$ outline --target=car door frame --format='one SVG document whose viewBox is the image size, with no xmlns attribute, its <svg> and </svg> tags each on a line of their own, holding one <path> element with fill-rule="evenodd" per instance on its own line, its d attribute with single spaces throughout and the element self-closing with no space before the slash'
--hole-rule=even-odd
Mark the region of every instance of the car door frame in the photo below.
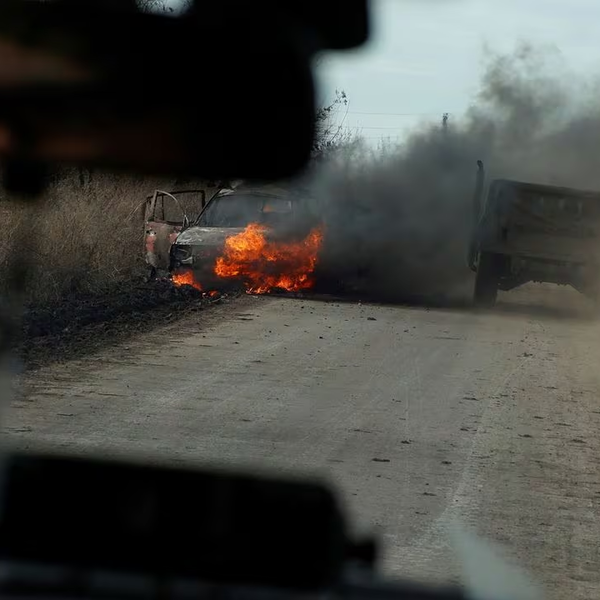
<svg viewBox="0 0 600 600">
<path fill-rule="evenodd" d="M 144 246 L 146 263 L 149 268 L 151 278 L 155 277 L 159 271 L 167 271 L 169 266 L 169 256 L 170 248 L 181 231 L 189 225 L 189 220 L 181 203 L 174 194 L 195 193 L 201 194 L 201 212 L 206 207 L 206 190 L 185 190 L 168 192 L 164 190 L 156 189 L 146 200 L 144 223 Z M 166 197 L 173 202 L 180 209 L 182 217 L 180 221 L 170 221 L 165 219 L 164 201 Z M 156 214 L 160 202 L 162 215 Z"/>
</svg>

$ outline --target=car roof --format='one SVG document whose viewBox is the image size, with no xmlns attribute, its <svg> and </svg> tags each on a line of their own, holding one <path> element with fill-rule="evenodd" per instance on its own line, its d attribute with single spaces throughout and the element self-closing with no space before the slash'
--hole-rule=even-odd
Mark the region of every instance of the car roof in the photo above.
<svg viewBox="0 0 600 600">
<path fill-rule="evenodd" d="M 216 198 L 234 195 L 246 195 L 259 196 L 273 198 L 287 199 L 294 200 L 295 195 L 285 190 L 258 188 L 239 188 L 235 189 L 229 189 L 220 191 L 215 197 Z"/>
</svg>

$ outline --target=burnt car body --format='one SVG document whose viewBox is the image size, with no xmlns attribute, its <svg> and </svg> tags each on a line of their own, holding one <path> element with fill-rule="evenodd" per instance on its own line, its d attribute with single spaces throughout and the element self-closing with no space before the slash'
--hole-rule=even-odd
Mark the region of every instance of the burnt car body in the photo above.
<svg viewBox="0 0 600 600">
<path fill-rule="evenodd" d="M 167 192 L 160 190 L 155 190 L 153 194 L 146 198 L 144 243 L 145 259 L 150 271 L 150 277 L 154 277 L 158 271 L 168 271 L 171 245 L 185 226 L 189 224 L 188 220 L 187 211 L 191 211 L 191 214 L 199 214 L 206 204 L 206 191 L 198 189 Z"/>
<path fill-rule="evenodd" d="M 234 189 L 241 181 L 218 182 L 206 181 L 203 187 L 170 191 L 156 190 L 146 198 L 144 214 L 144 244 L 145 260 L 149 270 L 150 278 L 154 278 L 158 273 L 167 274 L 170 266 L 170 249 L 180 232 L 187 227 L 194 221 L 206 206 L 210 198 L 225 188 Z"/>
<path fill-rule="evenodd" d="M 224 251 L 226 239 L 244 231 L 248 225 L 255 223 L 264 226 L 268 238 L 290 241 L 304 237 L 317 222 L 306 201 L 296 194 L 283 190 L 270 188 L 266 189 L 229 189 L 221 191 L 209 200 L 197 219 L 179 233 L 170 248 L 170 269 L 172 273 L 190 269 L 194 272 L 195 277 L 202 285 L 223 287 L 224 282 L 215 275 L 214 270 L 215 261 Z M 233 286 L 241 282 L 229 281 Z"/>
</svg>

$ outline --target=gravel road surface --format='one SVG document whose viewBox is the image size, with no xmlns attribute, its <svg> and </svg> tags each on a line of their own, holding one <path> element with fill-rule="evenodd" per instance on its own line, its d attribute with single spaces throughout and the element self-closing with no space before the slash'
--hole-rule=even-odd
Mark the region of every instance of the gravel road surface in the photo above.
<svg viewBox="0 0 600 600">
<path fill-rule="evenodd" d="M 45 444 L 62 451 L 167 456 L 172 461 L 246 466 L 288 473 L 298 471 L 324 475 L 340 486 L 342 497 L 359 530 L 377 532 L 384 545 L 384 571 L 389 574 L 446 580 L 458 578 L 459 568 L 447 536 L 456 518 L 482 536 L 500 544 L 509 560 L 522 564 L 545 586 L 549 598 L 593 598 L 600 591 L 600 440 L 600 327 L 591 308 L 574 292 L 549 286 L 526 289 L 503 295 L 496 310 L 489 313 L 455 309 L 371 305 L 354 302 L 257 297 L 241 297 L 228 305 L 202 311 L 90 355 L 25 374 L 5 428 L 12 443 L 21 449 Z"/>
</svg>

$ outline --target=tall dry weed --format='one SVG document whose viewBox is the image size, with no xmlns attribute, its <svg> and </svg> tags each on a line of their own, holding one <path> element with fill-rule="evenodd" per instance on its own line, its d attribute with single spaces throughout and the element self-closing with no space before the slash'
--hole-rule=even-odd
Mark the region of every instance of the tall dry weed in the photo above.
<svg viewBox="0 0 600 600">
<path fill-rule="evenodd" d="M 23 223 L 33 236 L 32 263 L 27 289 L 27 299 L 38 304 L 57 302 L 71 294 L 82 292 L 102 292 L 119 282 L 141 276 L 143 272 L 143 205 L 146 197 L 157 187 L 170 187 L 172 182 L 100 173 L 82 181 L 78 172 L 69 170 L 51 184 L 33 212 L 5 198 L 0 206 L 3 227 L 0 242 L 0 273 L 6 273 L 10 251 L 19 252 L 15 244 L 14 233 Z"/>
</svg>

